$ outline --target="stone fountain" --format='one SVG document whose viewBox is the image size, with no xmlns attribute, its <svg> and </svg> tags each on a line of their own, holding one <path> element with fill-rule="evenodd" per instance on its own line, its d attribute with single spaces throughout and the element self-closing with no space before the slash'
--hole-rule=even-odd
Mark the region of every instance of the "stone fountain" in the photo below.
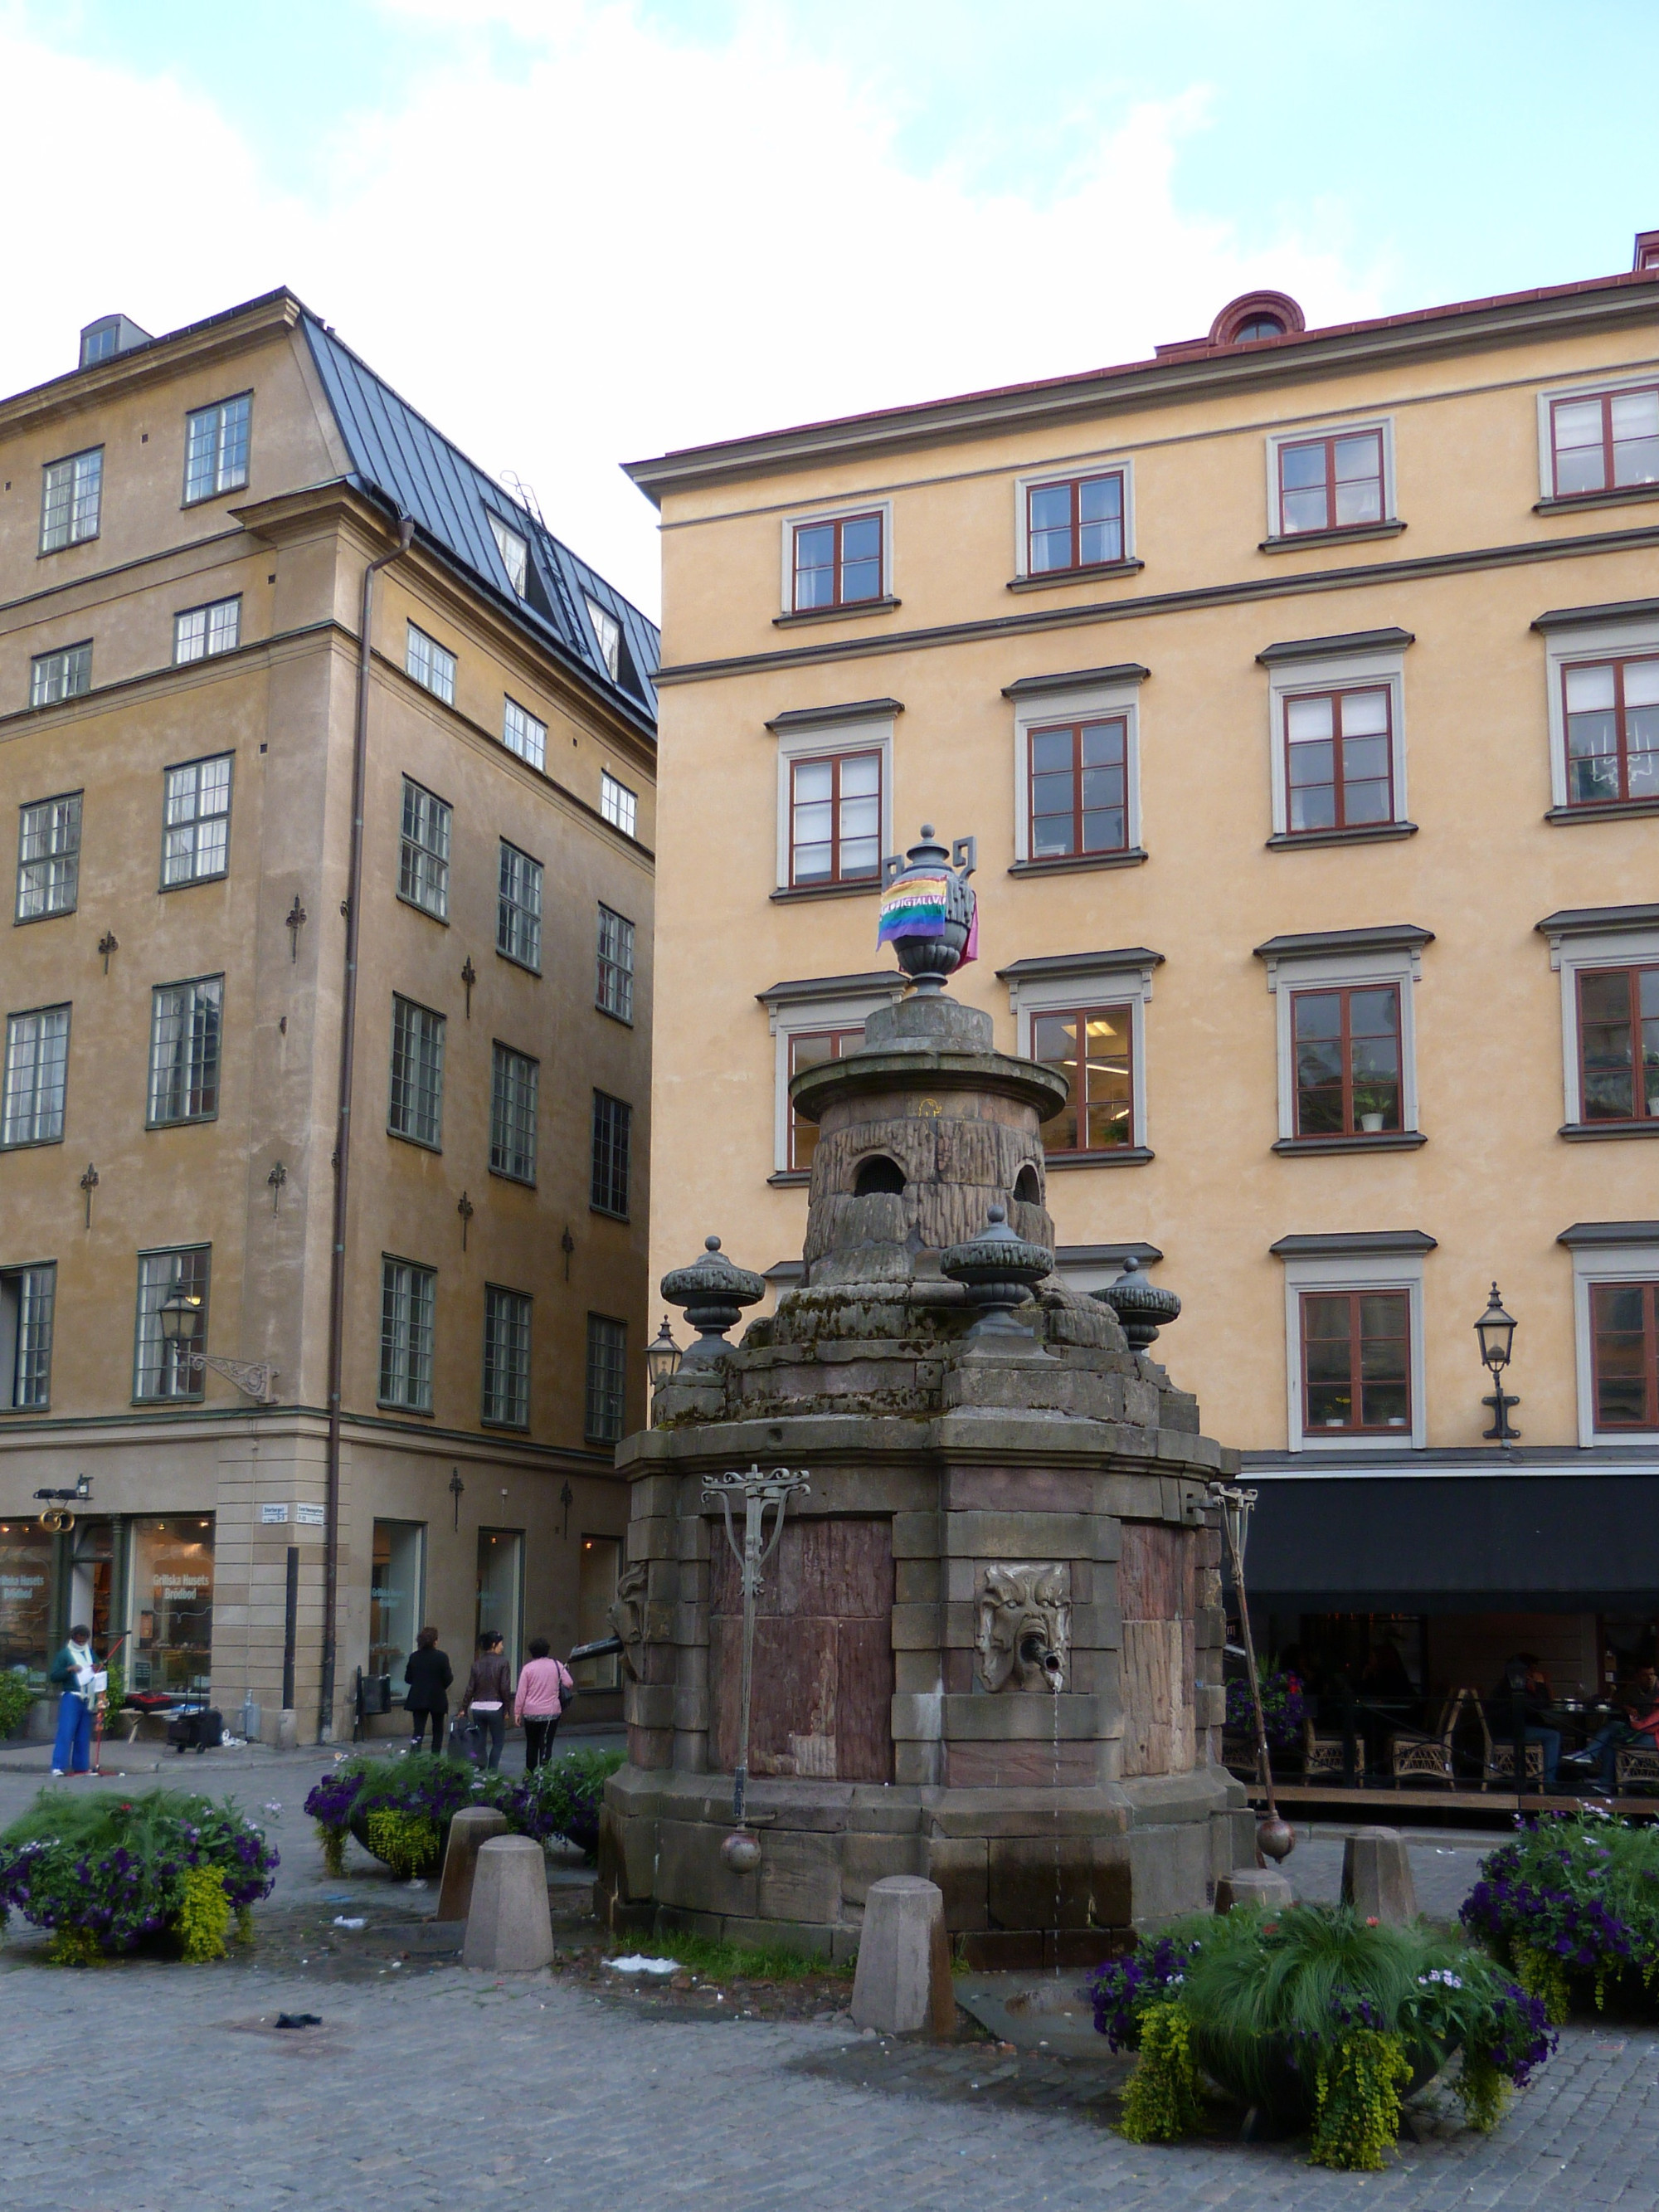
<svg viewBox="0 0 1659 2212">
<path fill-rule="evenodd" d="M 617 1464 L 633 1487 L 626 1560 L 613 1617 L 622 1647 L 629 1756 L 605 1795 L 597 1896 L 618 1933 L 664 1925 L 850 1955 L 870 1883 L 887 1875 L 924 1875 L 943 1889 L 948 1929 L 973 1967 L 1022 1971 L 1091 1965 L 1167 1917 L 1206 1907 L 1218 1878 L 1255 1855 L 1243 1790 L 1218 1762 L 1223 1711 L 1219 1531 L 1206 1487 L 1236 1468 L 1148 1349 L 1180 1303 L 1133 1273 L 1095 1297 L 1075 1293 L 1054 1273 L 1040 1127 L 1066 1094 L 1055 1072 L 994 1049 L 991 1018 L 942 992 L 969 941 L 973 892 L 927 830 L 902 878 L 943 878 L 947 927 L 896 947 L 915 988 L 867 1020 L 863 1048 L 793 1079 L 794 1107 L 817 1126 L 801 1283 L 732 1345 L 725 1334 L 766 1286 L 717 1249 L 663 1281 L 700 1336 L 653 1398 L 653 1426 L 621 1446 Z M 753 1607 L 752 1714 L 747 1747 L 738 1742 L 743 1583 L 709 1482 L 750 1469 L 805 1472 Z M 745 1822 L 733 1841 L 732 1775 L 747 1748 Z"/>
</svg>

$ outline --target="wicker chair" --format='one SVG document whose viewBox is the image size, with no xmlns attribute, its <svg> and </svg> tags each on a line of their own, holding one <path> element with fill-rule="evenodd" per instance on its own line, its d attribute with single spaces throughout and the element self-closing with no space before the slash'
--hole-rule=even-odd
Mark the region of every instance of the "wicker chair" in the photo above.
<svg viewBox="0 0 1659 2212">
<path fill-rule="evenodd" d="M 1487 1776 L 1492 1785 L 1506 1780 L 1512 1787 L 1515 1772 L 1514 1741 L 1494 1741 L 1488 1736 L 1486 1759 Z M 1544 1748 L 1541 1743 L 1530 1742 L 1525 1745 L 1525 1771 L 1528 1783 L 1542 1785 L 1544 1778 Z"/>
<path fill-rule="evenodd" d="M 1479 1698 L 1472 1690 L 1459 1688 L 1448 1698 L 1442 1709 L 1438 1730 L 1426 1737 L 1416 1735 L 1396 1734 L 1389 1737 L 1389 1748 L 1393 1778 L 1397 1784 L 1405 1780 L 1433 1781 L 1451 1787 L 1455 1780 L 1453 1761 L 1453 1739 L 1466 1705 L 1472 1704 L 1479 1714 Z"/>
<path fill-rule="evenodd" d="M 1302 1771 L 1304 1783 L 1333 1778 L 1340 1782 L 1344 1772 L 1344 1741 L 1341 1736 L 1322 1736 L 1316 1734 L 1313 1719 L 1304 1717 L 1303 1735 Z"/>
<path fill-rule="evenodd" d="M 1615 1759 L 1618 1793 L 1623 1795 L 1636 1787 L 1659 1788 L 1659 1748 L 1635 1746 L 1616 1751 Z"/>
</svg>

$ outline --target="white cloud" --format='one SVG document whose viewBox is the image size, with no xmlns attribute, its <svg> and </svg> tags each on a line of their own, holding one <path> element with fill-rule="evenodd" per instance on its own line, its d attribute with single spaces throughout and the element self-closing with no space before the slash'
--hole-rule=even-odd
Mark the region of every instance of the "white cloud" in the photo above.
<svg viewBox="0 0 1659 2212">
<path fill-rule="evenodd" d="M 80 324 L 118 307 L 158 331 L 287 281 L 386 378 L 490 469 L 513 468 L 536 488 L 552 526 L 647 607 L 656 607 L 656 551 L 650 513 L 617 472 L 617 461 L 684 443 L 1136 356 L 1158 341 L 1197 334 L 1226 298 L 1261 283 L 1291 291 L 1318 322 L 1375 311 L 1376 286 L 1345 269 L 1334 214 L 1322 210 L 1267 246 L 1246 252 L 1227 224 L 1182 213 L 1173 185 L 1182 140 L 1204 126 L 1202 93 L 1127 112 L 1042 198 L 979 191 L 956 169 L 915 174 L 895 151 L 901 116 L 864 85 L 795 46 L 775 18 L 751 15 L 717 48 L 677 39 L 623 5 L 499 0 L 468 11 L 445 65 L 410 82 L 398 108 L 345 118 L 315 186 L 269 173 L 224 113 L 166 75 L 142 81 L 0 33 L 0 80 L 19 90 L 0 149 L 0 204 L 32 208 L 33 266 L 0 331 L 0 386 L 12 390 L 70 367 Z M 399 14 L 454 21 L 437 0 L 387 0 L 390 35 Z M 64 160 L 64 116 L 75 116 L 76 160 Z M 504 46 L 484 36 L 489 18 L 512 33 Z"/>
</svg>

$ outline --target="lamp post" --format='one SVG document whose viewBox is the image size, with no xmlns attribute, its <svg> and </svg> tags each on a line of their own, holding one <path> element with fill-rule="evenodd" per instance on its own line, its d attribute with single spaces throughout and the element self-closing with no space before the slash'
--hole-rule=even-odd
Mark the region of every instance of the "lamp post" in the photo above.
<svg viewBox="0 0 1659 2212">
<path fill-rule="evenodd" d="M 274 1403 L 273 1382 L 276 1371 L 269 1362 L 251 1363 L 228 1359 L 196 1348 L 195 1341 L 202 1322 L 204 1302 L 199 1294 L 185 1290 L 182 1279 L 177 1279 L 156 1311 L 163 1343 L 171 1347 L 175 1362 L 183 1369 L 211 1369 L 227 1377 L 244 1394 L 259 1403 Z"/>
<path fill-rule="evenodd" d="M 645 1356 L 650 1388 L 653 1395 L 659 1386 L 672 1378 L 680 1367 L 683 1353 L 672 1333 L 668 1318 L 665 1314 L 658 1335 L 647 1347 Z"/>
<path fill-rule="evenodd" d="M 1519 1397 L 1504 1391 L 1501 1376 L 1510 1364 L 1516 1322 L 1504 1310 L 1495 1280 L 1486 1310 L 1474 1325 L 1482 1362 L 1492 1378 L 1493 1390 L 1481 1400 L 1494 1413 L 1493 1425 L 1484 1432 L 1485 1440 L 1507 1444 L 1518 1440 L 1520 1432 L 1510 1425 L 1508 1412 L 1520 1403 Z"/>
</svg>

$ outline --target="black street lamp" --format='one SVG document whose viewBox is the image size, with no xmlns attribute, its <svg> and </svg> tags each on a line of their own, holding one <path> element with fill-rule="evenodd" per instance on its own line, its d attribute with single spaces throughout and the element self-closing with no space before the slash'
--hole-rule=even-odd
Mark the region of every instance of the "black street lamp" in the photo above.
<svg viewBox="0 0 1659 2212">
<path fill-rule="evenodd" d="M 194 1369 L 210 1369 L 224 1376 L 246 1395 L 262 1403 L 273 1403 L 276 1370 L 270 1362 L 246 1363 L 208 1353 L 198 1344 L 204 1303 L 201 1295 L 186 1290 L 181 1279 L 175 1279 L 173 1287 L 156 1310 L 162 1342 L 172 1348 L 176 1366 L 186 1376 Z"/>
<path fill-rule="evenodd" d="M 199 1295 L 186 1291 L 181 1280 L 177 1280 L 158 1310 L 158 1319 L 163 1342 L 191 1350 L 201 1318 L 203 1302 Z"/>
<path fill-rule="evenodd" d="M 668 1317 L 664 1315 L 658 1336 L 647 1346 L 645 1357 L 650 1384 L 653 1392 L 659 1385 L 672 1378 L 680 1367 L 683 1353 L 671 1331 Z"/>
<path fill-rule="evenodd" d="M 1492 1378 L 1494 1390 L 1481 1400 L 1493 1412 L 1493 1425 L 1484 1432 L 1485 1440 L 1507 1443 L 1517 1441 L 1520 1434 L 1509 1423 L 1508 1412 L 1521 1402 L 1518 1396 L 1504 1392 L 1501 1378 L 1510 1360 L 1514 1333 L 1517 1324 L 1504 1308 L 1494 1280 L 1487 1308 L 1475 1324 L 1481 1359 Z"/>
</svg>

